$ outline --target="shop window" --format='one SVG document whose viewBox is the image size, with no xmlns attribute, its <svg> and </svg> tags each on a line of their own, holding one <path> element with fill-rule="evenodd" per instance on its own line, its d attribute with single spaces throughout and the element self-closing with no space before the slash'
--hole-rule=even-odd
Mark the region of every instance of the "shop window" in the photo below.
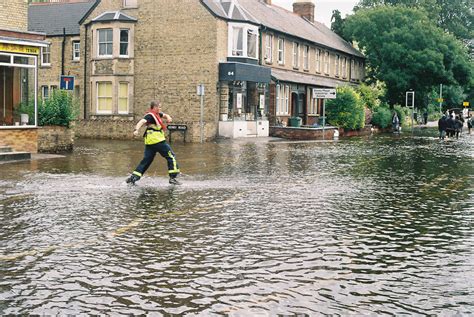
<svg viewBox="0 0 474 317">
<path fill-rule="evenodd" d="M 285 56 L 284 45 L 285 45 L 284 40 L 283 38 L 278 38 L 278 62 L 280 65 L 284 65 Z"/>
<path fill-rule="evenodd" d="M 128 114 L 129 112 L 129 84 L 126 82 L 121 82 L 119 83 L 118 104 L 118 113 L 123 114 Z"/>
<path fill-rule="evenodd" d="M 124 57 L 128 57 L 129 53 L 128 54 L 129 44 L 129 29 L 120 29 L 120 53 L 119 51 L 120 56 Z"/>
<path fill-rule="evenodd" d="M 78 41 L 73 41 L 72 44 L 72 50 L 73 54 L 72 59 L 75 61 L 79 61 L 80 59 L 80 42 Z"/>
<path fill-rule="evenodd" d="M 110 82 L 97 82 L 97 113 L 112 113 L 112 83 Z"/>
<path fill-rule="evenodd" d="M 272 61 L 273 43 L 273 36 L 270 34 L 266 34 L 265 39 L 265 60 L 267 63 L 271 63 Z"/>
<path fill-rule="evenodd" d="M 258 56 L 258 29 L 254 26 L 249 25 L 245 24 L 241 24 L 229 23 L 229 52 L 231 52 L 231 56 L 255 58 L 255 60 Z"/>
<path fill-rule="evenodd" d="M 45 46 L 47 47 L 42 47 L 41 52 L 41 65 L 44 66 L 49 66 L 51 65 L 50 46 Z"/>
<path fill-rule="evenodd" d="M 113 52 L 113 30 L 111 29 L 99 29 L 98 31 L 97 29 L 98 35 L 98 56 L 101 57 L 111 57 Z"/>
</svg>

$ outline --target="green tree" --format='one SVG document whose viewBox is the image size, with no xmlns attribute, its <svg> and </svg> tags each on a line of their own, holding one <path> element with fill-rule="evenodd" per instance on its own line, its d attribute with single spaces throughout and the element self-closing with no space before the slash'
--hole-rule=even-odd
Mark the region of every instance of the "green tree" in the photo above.
<svg viewBox="0 0 474 317">
<path fill-rule="evenodd" d="M 365 127 L 365 115 L 363 102 L 359 94 L 352 88 L 347 86 L 337 88 L 337 98 L 326 101 L 326 113 L 329 124 L 347 129 L 357 129 Z"/>
<path fill-rule="evenodd" d="M 360 9 L 353 15 L 346 18 L 344 31 L 358 42 L 359 46 L 366 54 L 368 67 L 367 76 L 373 81 L 379 80 L 385 83 L 387 88 L 386 99 L 392 104 L 404 104 L 405 92 L 411 89 L 417 92 L 417 103 L 424 100 L 418 97 L 426 96 L 432 87 L 440 84 L 465 86 L 469 82 L 472 75 L 472 67 L 467 52 L 460 42 L 434 25 L 423 11 L 404 7 L 390 6 L 379 6 L 372 9 Z M 418 107 L 423 106 L 416 103 Z"/>
<path fill-rule="evenodd" d="M 346 40 L 349 40 L 343 36 L 345 36 L 343 31 L 344 25 L 344 20 L 346 20 L 341 17 L 341 12 L 338 10 L 334 10 L 332 11 L 331 22 L 331 30 Z"/>
</svg>

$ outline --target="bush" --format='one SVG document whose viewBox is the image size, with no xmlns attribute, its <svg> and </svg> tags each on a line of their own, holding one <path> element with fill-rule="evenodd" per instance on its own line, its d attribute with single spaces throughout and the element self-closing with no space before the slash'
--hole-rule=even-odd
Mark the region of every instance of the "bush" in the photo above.
<svg viewBox="0 0 474 317">
<path fill-rule="evenodd" d="M 379 106 L 376 110 L 373 115 L 372 119 L 372 123 L 377 126 L 381 128 L 386 128 L 392 125 L 392 112 L 388 107 L 384 106 Z"/>
<path fill-rule="evenodd" d="M 407 118 L 411 118 L 411 108 L 407 107 L 403 107 L 399 105 L 395 105 L 394 107 L 394 111 L 396 111 L 400 121 L 400 126 L 404 126 L 404 125 L 407 120 Z"/>
<path fill-rule="evenodd" d="M 77 116 L 78 112 L 78 108 L 76 102 L 73 98 L 71 93 L 63 90 L 57 90 L 53 91 L 49 98 L 38 104 L 38 125 L 41 126 L 50 125 L 69 126 L 70 122 L 75 120 Z"/>
<path fill-rule="evenodd" d="M 329 100 L 326 103 L 327 120 L 330 124 L 335 126 L 353 130 L 363 128 L 365 125 L 365 112 L 363 103 L 359 94 L 355 92 L 353 88 L 346 86 L 337 88 L 337 98 Z"/>
</svg>

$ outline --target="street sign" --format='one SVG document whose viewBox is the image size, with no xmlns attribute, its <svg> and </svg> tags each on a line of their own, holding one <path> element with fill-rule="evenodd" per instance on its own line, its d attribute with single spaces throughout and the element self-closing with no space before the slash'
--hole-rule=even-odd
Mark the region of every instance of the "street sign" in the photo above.
<svg viewBox="0 0 474 317">
<path fill-rule="evenodd" d="M 61 75 L 60 80 L 60 89 L 67 90 L 74 90 L 74 76 L 67 76 Z"/>
<path fill-rule="evenodd" d="M 439 102 L 444 102 L 444 99 L 442 98 L 437 98 L 436 101 Z"/>
<path fill-rule="evenodd" d="M 415 92 L 413 91 L 407 91 L 406 94 L 406 106 L 409 107 L 414 108 L 415 94 Z"/>
<path fill-rule="evenodd" d="M 313 98 L 324 99 L 335 99 L 336 97 L 336 89 L 326 88 L 313 88 Z"/>
<path fill-rule="evenodd" d="M 463 106 L 465 107 L 469 107 L 469 105 L 470 103 L 465 101 L 464 103 L 463 101 Z"/>
<path fill-rule="evenodd" d="M 197 95 L 200 96 L 204 96 L 205 92 L 205 89 L 203 84 L 199 84 L 198 86 L 197 84 Z"/>
</svg>

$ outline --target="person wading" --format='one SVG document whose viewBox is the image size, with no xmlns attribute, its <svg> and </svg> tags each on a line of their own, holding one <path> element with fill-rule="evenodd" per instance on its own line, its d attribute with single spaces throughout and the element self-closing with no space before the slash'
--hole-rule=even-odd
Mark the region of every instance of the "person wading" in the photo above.
<svg viewBox="0 0 474 317">
<path fill-rule="evenodd" d="M 126 179 L 127 183 L 133 184 L 141 178 L 153 161 L 157 152 L 164 158 L 167 160 L 167 164 L 170 184 L 177 185 L 182 184 L 176 179 L 180 172 L 177 161 L 174 153 L 166 140 L 164 132 L 166 128 L 162 120 L 162 117 L 168 123 L 172 122 L 172 118 L 167 114 L 161 112 L 161 104 L 157 101 L 152 101 L 150 104 L 150 108 L 143 118 L 137 123 L 133 134 L 138 137 L 139 133 L 139 129 L 144 125 L 146 125 L 146 129 L 143 135 L 145 144 L 144 156 L 142 160 L 133 172 L 130 177 Z"/>
</svg>

